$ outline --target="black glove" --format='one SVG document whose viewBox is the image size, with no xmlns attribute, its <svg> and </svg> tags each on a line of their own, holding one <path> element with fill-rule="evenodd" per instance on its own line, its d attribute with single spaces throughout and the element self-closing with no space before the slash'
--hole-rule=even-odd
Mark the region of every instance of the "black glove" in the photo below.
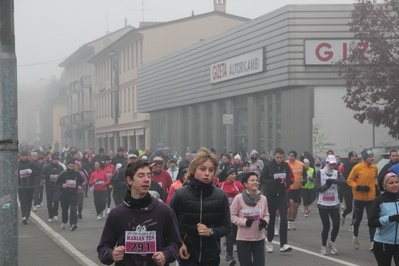
<svg viewBox="0 0 399 266">
<path fill-rule="evenodd" d="M 379 189 L 378 185 L 375 185 L 376 197 L 378 197 L 381 193 L 380 189 Z"/>
<path fill-rule="evenodd" d="M 291 179 L 287 178 L 286 181 L 287 185 L 289 186 L 293 184 L 293 181 Z"/>
<path fill-rule="evenodd" d="M 267 226 L 267 222 L 265 220 L 261 219 L 260 218 L 259 229 L 260 230 L 262 230 L 264 227 L 266 229 Z"/>
<path fill-rule="evenodd" d="M 277 178 L 275 179 L 274 180 L 274 184 L 276 185 L 281 184 L 282 179 L 281 178 Z"/>
<path fill-rule="evenodd" d="M 313 178 L 309 178 L 308 181 L 313 182 L 314 182 L 314 179 Z"/>
<path fill-rule="evenodd" d="M 308 180 L 303 180 L 305 181 L 302 181 L 301 185 L 304 186 L 306 185 L 307 181 Z"/>
<path fill-rule="evenodd" d="M 326 180 L 326 184 L 330 187 L 332 185 L 333 181 L 331 178 Z"/>
<path fill-rule="evenodd" d="M 357 186 L 356 189 L 358 191 L 366 192 L 370 191 L 370 187 L 368 186 Z"/>
<path fill-rule="evenodd" d="M 245 223 L 246 228 L 247 227 L 251 227 L 253 222 L 253 220 L 251 219 L 247 219 Z"/>
<path fill-rule="evenodd" d="M 389 221 L 392 222 L 399 222 L 399 215 L 391 215 L 393 216 L 389 216 Z"/>
</svg>

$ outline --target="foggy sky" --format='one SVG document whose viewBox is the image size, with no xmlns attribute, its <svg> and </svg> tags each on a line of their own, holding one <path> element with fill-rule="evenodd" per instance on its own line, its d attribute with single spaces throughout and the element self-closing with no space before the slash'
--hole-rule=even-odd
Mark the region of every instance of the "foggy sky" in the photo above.
<svg viewBox="0 0 399 266">
<path fill-rule="evenodd" d="M 18 69 L 18 83 L 22 86 L 26 86 L 42 84 L 54 76 L 59 77 L 62 71 L 58 64 L 81 46 L 104 35 L 107 31 L 111 32 L 124 27 L 126 17 L 128 26 L 138 27 L 143 15 L 142 8 L 142 0 L 21 0 L 14 0 L 15 33 L 16 37 L 16 49 Z M 160 21 L 164 22 L 191 16 L 192 9 L 195 15 L 213 11 L 213 0 L 144 0 L 144 21 Z M 356 0 L 280 0 L 276 1 L 268 0 L 227 0 L 227 13 L 252 19 L 263 15 L 288 4 L 336 4 L 341 3 L 352 4 Z M 55 62 L 42 64 L 51 61 Z"/>
</svg>

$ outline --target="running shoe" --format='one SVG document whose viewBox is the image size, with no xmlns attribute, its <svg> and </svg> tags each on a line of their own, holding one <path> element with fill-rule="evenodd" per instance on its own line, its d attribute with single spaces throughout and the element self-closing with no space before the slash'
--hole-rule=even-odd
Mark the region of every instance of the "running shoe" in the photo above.
<svg viewBox="0 0 399 266">
<path fill-rule="evenodd" d="M 25 226 L 28 222 L 28 219 L 25 217 L 22 218 L 22 222 Z"/>
<path fill-rule="evenodd" d="M 353 232 L 353 225 L 351 225 L 349 229 L 350 232 Z"/>
<path fill-rule="evenodd" d="M 77 225 L 75 224 L 73 224 L 70 229 L 70 231 L 75 231 L 73 230 L 77 229 Z"/>
<path fill-rule="evenodd" d="M 61 226 L 62 229 L 65 229 L 66 228 L 66 224 L 64 223 L 62 223 Z"/>
<path fill-rule="evenodd" d="M 110 212 L 110 208 L 107 208 L 107 214 L 111 213 Z"/>
<path fill-rule="evenodd" d="M 359 244 L 358 238 L 356 236 L 353 240 L 353 245 L 355 249 L 359 249 L 360 245 Z"/>
<path fill-rule="evenodd" d="M 370 249 L 368 250 L 373 251 L 374 249 L 374 242 L 373 240 L 370 244 Z"/>
<path fill-rule="evenodd" d="M 53 220 L 54 219 L 48 219 L 48 223 L 51 223 Z"/>
<path fill-rule="evenodd" d="M 291 225 L 291 230 L 296 230 L 295 224 L 292 220 Z"/>
<path fill-rule="evenodd" d="M 288 252 L 292 251 L 292 247 L 287 244 L 285 244 L 280 248 L 280 252 Z"/>
<path fill-rule="evenodd" d="M 101 220 L 101 215 L 98 215 L 97 218 L 97 220 Z"/>
<path fill-rule="evenodd" d="M 309 215 L 309 211 L 305 211 L 304 213 L 304 217 L 308 217 Z"/>
<path fill-rule="evenodd" d="M 335 242 L 330 241 L 329 243 L 328 241 L 328 246 L 330 250 L 331 254 L 335 255 L 336 253 L 337 255 L 338 251 L 336 247 Z"/>
<path fill-rule="evenodd" d="M 321 246 L 321 249 L 320 254 L 323 255 L 327 255 L 326 246 Z"/>
<path fill-rule="evenodd" d="M 105 209 L 102 213 L 102 217 L 105 217 Z"/>
<path fill-rule="evenodd" d="M 54 221 L 58 221 L 58 216 L 54 216 L 53 219 Z"/>
<path fill-rule="evenodd" d="M 292 221 L 288 221 L 287 230 L 290 230 L 288 231 L 293 230 L 292 227 Z"/>
<path fill-rule="evenodd" d="M 272 253 L 274 248 L 273 249 L 273 244 L 271 242 L 267 241 L 266 244 L 266 249 L 268 253 Z"/>
<path fill-rule="evenodd" d="M 35 205 L 33 208 L 34 213 L 35 212 L 37 212 L 37 209 Z"/>
<path fill-rule="evenodd" d="M 341 215 L 340 219 L 341 223 L 341 226 L 344 226 L 345 224 L 345 217 Z"/>
</svg>

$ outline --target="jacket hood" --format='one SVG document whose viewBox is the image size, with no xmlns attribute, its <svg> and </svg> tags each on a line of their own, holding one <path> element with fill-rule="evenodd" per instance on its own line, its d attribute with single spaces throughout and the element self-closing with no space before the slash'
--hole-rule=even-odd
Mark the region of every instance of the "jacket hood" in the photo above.
<svg viewBox="0 0 399 266">
<path fill-rule="evenodd" d="M 259 157 L 259 154 L 254 148 L 251 152 L 250 156 L 252 157 L 253 154 L 257 154 Z"/>
</svg>

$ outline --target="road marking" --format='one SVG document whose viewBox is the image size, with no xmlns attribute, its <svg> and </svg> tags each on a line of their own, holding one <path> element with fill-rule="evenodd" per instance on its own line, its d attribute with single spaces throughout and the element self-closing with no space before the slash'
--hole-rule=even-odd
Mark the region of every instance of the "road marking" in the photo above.
<svg viewBox="0 0 399 266">
<path fill-rule="evenodd" d="M 97 264 L 91 260 L 73 246 L 64 238 L 59 234 L 56 232 L 49 226 L 40 218 L 35 214 L 31 211 L 31 217 L 44 229 L 43 231 L 52 238 L 52 240 L 56 243 L 62 248 L 66 248 L 67 253 L 71 255 L 80 265 L 97 266 L 99 265 Z"/>
<path fill-rule="evenodd" d="M 290 245 L 293 249 L 304 253 L 328 260 L 338 263 L 342 265 L 353 266 L 360 266 L 349 262 L 334 258 L 330 256 L 322 255 L 318 253 L 304 249 Z M 280 246 L 280 242 L 278 241 L 272 241 L 272 243 L 277 245 Z"/>
</svg>

